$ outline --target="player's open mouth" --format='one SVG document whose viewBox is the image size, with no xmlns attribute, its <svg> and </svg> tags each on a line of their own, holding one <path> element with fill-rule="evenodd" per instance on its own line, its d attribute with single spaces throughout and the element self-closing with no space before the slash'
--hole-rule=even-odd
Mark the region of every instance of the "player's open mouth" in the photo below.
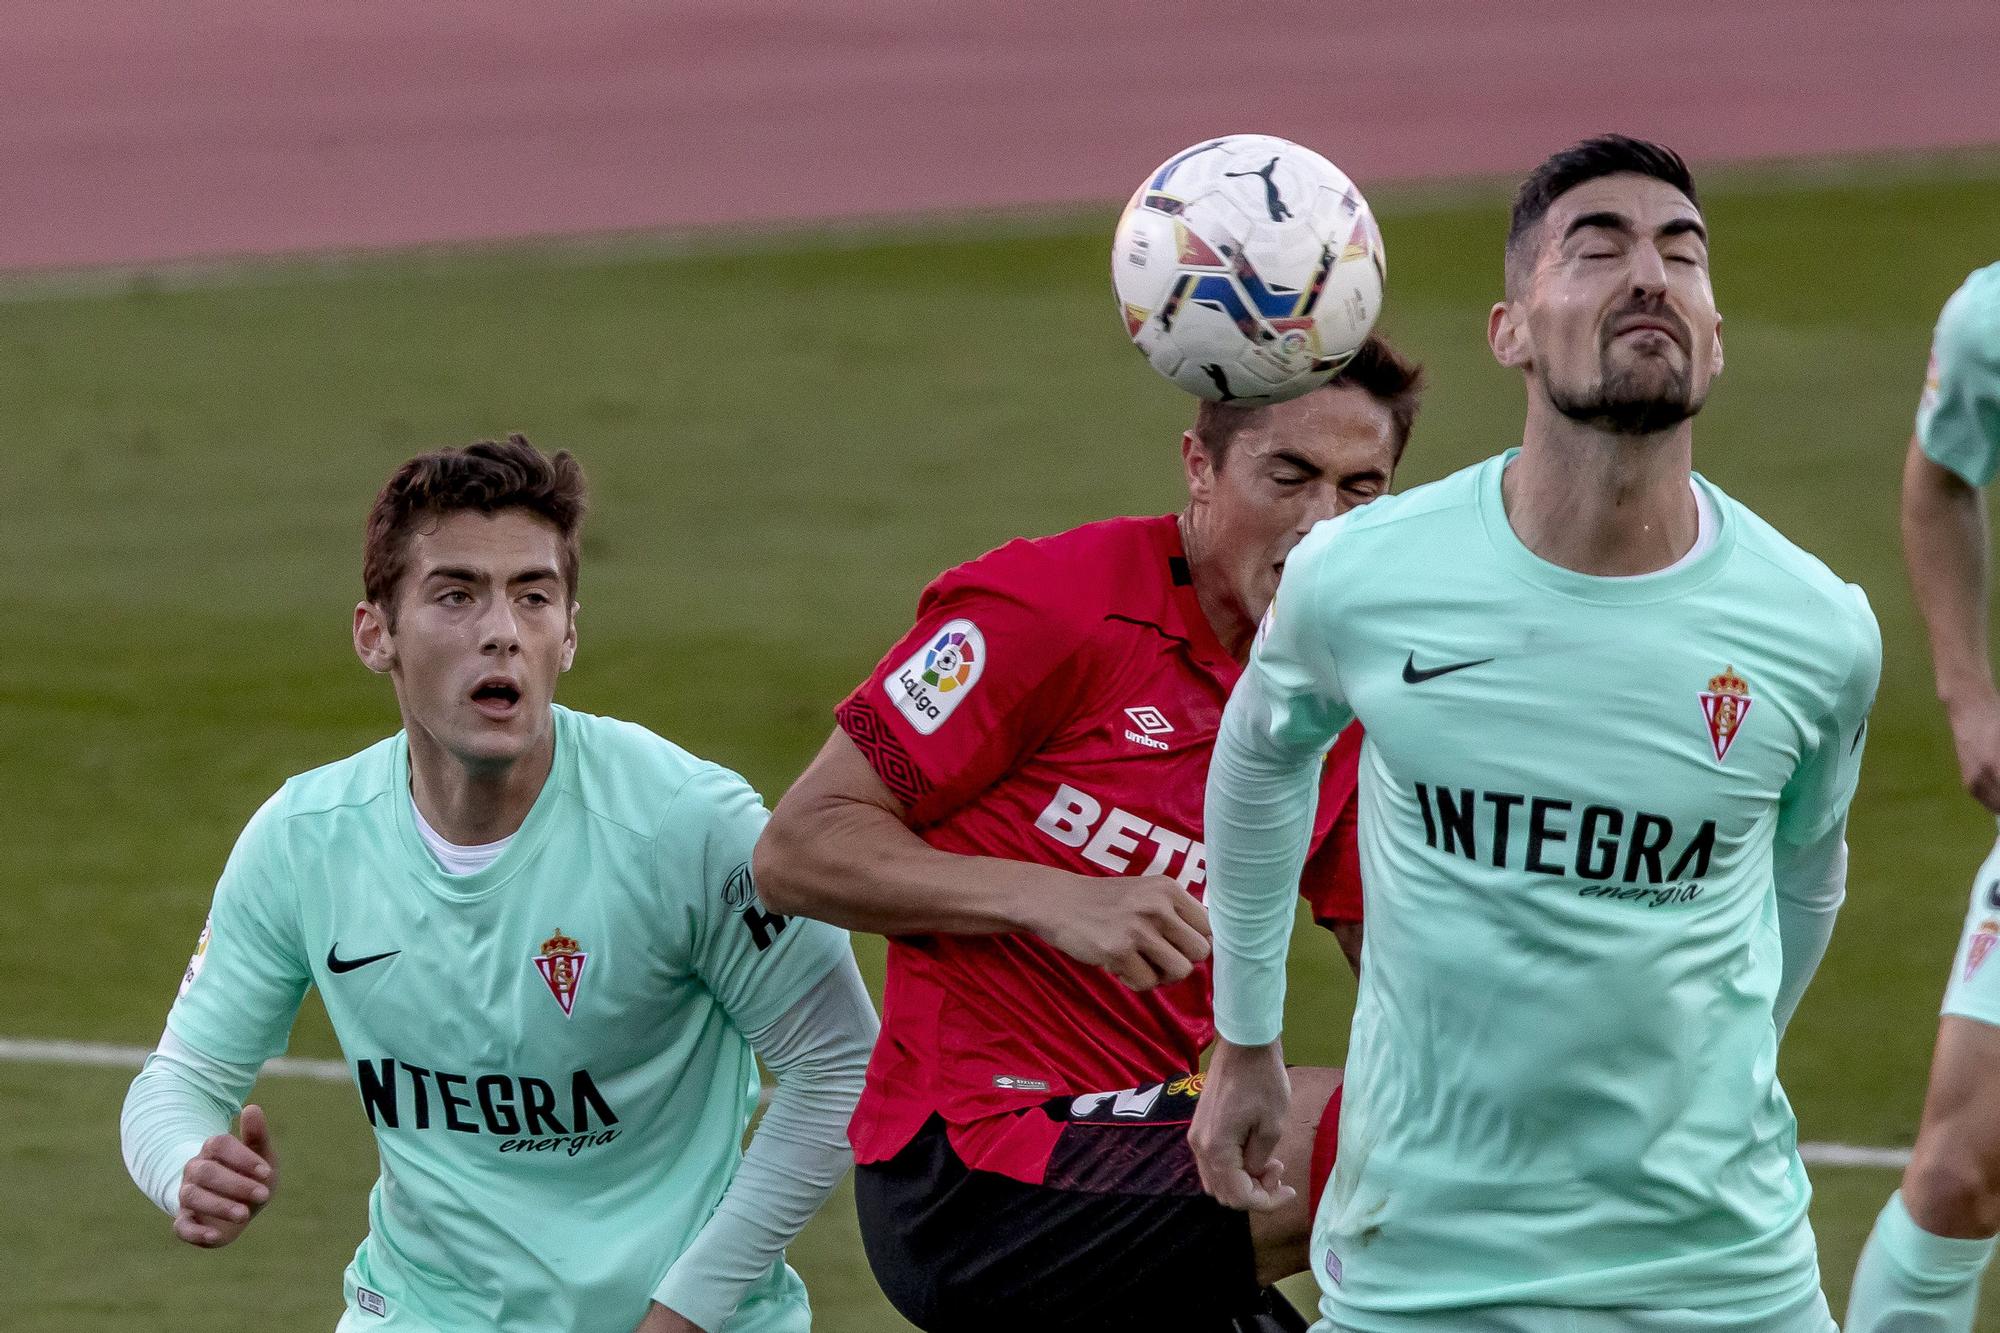
<svg viewBox="0 0 2000 1333">
<path fill-rule="evenodd" d="M 490 717 L 501 718 L 509 716 L 519 704 L 521 693 L 518 687 L 504 678 L 489 678 L 480 682 L 470 693 L 470 700 L 478 710 Z"/>
</svg>

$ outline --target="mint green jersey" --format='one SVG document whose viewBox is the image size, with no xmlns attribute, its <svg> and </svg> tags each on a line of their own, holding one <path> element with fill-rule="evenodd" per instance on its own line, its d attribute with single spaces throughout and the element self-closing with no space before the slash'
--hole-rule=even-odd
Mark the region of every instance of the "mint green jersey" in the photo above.
<svg viewBox="0 0 2000 1333">
<path fill-rule="evenodd" d="M 524 823 L 492 866 L 468 876 L 445 875 L 420 840 L 410 796 L 407 744 L 403 735 L 288 782 L 248 823 L 219 881 L 203 946 L 167 1022 L 171 1033 L 211 1058 L 253 1065 L 281 1052 L 307 986 L 319 987 L 378 1144 L 382 1175 L 370 1195 L 369 1230 L 347 1272 L 348 1328 L 398 1330 L 568 1330 L 631 1333 L 668 1268 L 706 1223 L 734 1173 L 759 1082 L 746 1034 L 769 1026 L 847 953 L 844 931 L 763 912 L 748 871 L 752 847 L 768 816 L 755 792 L 733 773 L 700 760 L 638 726 L 556 708 L 553 770 Z M 810 1317 L 801 1282 L 781 1261 L 747 1293 L 728 1330 L 806 1330 Z"/>
<path fill-rule="evenodd" d="M 1863 595 L 1699 477 L 1718 521 L 1712 547 L 1670 571 L 1630 578 L 1588 577 L 1541 561 L 1512 532 L 1500 493 L 1506 455 L 1319 526 L 1294 550 L 1212 761 L 1207 819 L 1218 1027 L 1233 1042 L 1260 1044 L 1278 1033 L 1297 819 L 1314 758 L 1353 716 L 1367 728 L 1357 799 L 1367 928 L 1334 1177 L 1316 1219 L 1312 1256 L 1328 1317 L 1342 1330 L 1402 1329 L 1406 1316 L 1495 1305 L 1614 1310 L 1786 1310 L 1813 1303 L 1818 1277 L 1793 1114 L 1777 1081 L 1774 1006 L 1781 961 L 1772 847 L 1838 836 L 1857 776 L 1880 657 L 1879 633 Z"/>
<path fill-rule="evenodd" d="M 1974 486 L 1986 486 L 2000 467 L 2000 262 L 1973 272 L 1943 307 L 1935 330 L 1927 379 L 1917 415 L 1916 434 L 1924 454 Z"/>
</svg>

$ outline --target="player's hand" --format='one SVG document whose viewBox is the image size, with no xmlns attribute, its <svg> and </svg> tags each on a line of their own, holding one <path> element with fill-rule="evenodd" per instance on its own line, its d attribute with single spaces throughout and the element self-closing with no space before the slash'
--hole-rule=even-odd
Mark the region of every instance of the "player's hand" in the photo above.
<svg viewBox="0 0 2000 1333">
<path fill-rule="evenodd" d="M 700 1326 L 668 1307 L 657 1302 L 652 1302 L 648 1312 L 637 1327 L 634 1333 L 708 1333 Z"/>
<path fill-rule="evenodd" d="M 1189 1137 L 1204 1190 L 1222 1204 L 1243 1211 L 1270 1212 L 1291 1200 L 1297 1192 L 1283 1182 L 1283 1163 L 1273 1157 L 1290 1103 L 1290 1087 L 1279 1042 L 1249 1048 L 1221 1040 L 1217 1045 L 1199 1097 Z"/>
<path fill-rule="evenodd" d="M 277 1161 L 264 1114 L 258 1104 L 244 1106 L 238 1135 L 222 1134 L 211 1137 L 184 1168 L 173 1232 L 183 1241 L 202 1248 L 218 1248 L 234 1241 L 274 1195 L 277 1184 Z"/>
<path fill-rule="evenodd" d="M 1990 811 L 2000 814 L 2000 694 L 1988 692 L 1950 710 L 1950 722 L 1963 785 L 1971 795 Z"/>
<path fill-rule="evenodd" d="M 1174 879 L 1160 875 L 1135 877 L 1064 875 L 1065 882 L 1050 896 L 1035 930 L 1045 940 L 1079 962 L 1104 968 L 1136 992 L 1184 979 L 1210 952 L 1210 929 L 1205 907 Z"/>
</svg>

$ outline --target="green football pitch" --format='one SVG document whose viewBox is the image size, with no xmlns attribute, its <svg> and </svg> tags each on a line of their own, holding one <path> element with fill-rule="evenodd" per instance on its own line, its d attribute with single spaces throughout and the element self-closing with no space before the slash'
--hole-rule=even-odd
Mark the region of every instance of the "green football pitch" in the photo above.
<svg viewBox="0 0 2000 1333">
<path fill-rule="evenodd" d="M 1178 504 L 1177 438 L 1189 409 L 1124 343 L 1105 280 L 1109 216 L 664 246 L 497 250 L 105 283 L 88 292 L 17 286 L 0 310 L 0 564 L 6 583 L 0 674 L 0 778 L 9 806 L 0 866 L 8 945 L 0 977 L 0 1036 L 150 1045 L 200 925 L 214 876 L 243 820 L 288 775 L 354 751 L 394 727 L 391 695 L 352 658 L 346 622 L 359 585 L 360 521 L 379 482 L 410 452 L 515 430 L 582 455 L 595 489 L 581 584 L 581 649 L 564 701 L 641 722 L 748 775 L 773 800 L 826 734 L 832 705 L 903 628 L 926 578 L 1011 536 Z M 1936 308 L 1968 270 L 1992 260 L 2000 161 L 1976 158 L 1892 171 L 1737 171 L 1716 177 L 1707 198 L 1729 367 L 1697 429 L 1699 466 L 1872 595 L 1888 658 L 1852 835 L 1852 893 L 1829 957 L 1788 1039 L 1783 1069 L 1807 1139 L 1892 1147 L 1912 1140 L 1944 971 L 1990 822 L 1961 794 L 1896 548 L 1895 487 Z M 213 1255 L 181 1247 L 124 1176 L 116 1136 L 125 1072 L 55 1063 L 0 1063 L 10 1328 L 330 1328 L 341 1265 L 362 1233 L 374 1157 L 348 1086 L 274 1077 L 263 1090 L 286 1171 L 280 1198 L 235 1248 Z M 1431 479 L 1516 440 L 1522 390 L 1488 358 L 1482 329 L 1497 283 L 1504 189 L 1378 192 L 1392 263 L 1386 331 L 1429 364 L 1433 382 L 1400 485 Z M 897 1328 L 868 1277 L 844 1191 L 793 1248 L 826 1330 Z M 1329 939 L 1300 935 L 1287 1046 L 1295 1060 L 1339 1061 L 1352 991 Z M 1815 1172 L 1826 1283 L 1839 1308 L 1858 1247 L 1894 1173 L 1826 1167 Z M 317 1004 L 309 1004 L 293 1053 L 337 1054 Z M 859 940 L 865 969 L 879 977 L 880 944 Z"/>
</svg>

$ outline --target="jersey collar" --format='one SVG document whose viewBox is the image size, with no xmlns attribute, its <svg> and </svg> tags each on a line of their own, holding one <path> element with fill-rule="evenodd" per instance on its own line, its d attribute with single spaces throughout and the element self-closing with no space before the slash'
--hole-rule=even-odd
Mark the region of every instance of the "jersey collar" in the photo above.
<svg viewBox="0 0 2000 1333">
<path fill-rule="evenodd" d="M 548 836 L 559 791 L 573 784 L 576 754 L 573 719 L 567 709 L 553 705 L 554 749 L 550 770 L 538 796 L 506 849 L 486 868 L 468 875 L 448 875 L 437 863 L 414 824 L 414 805 L 409 796 L 411 780 L 407 734 L 399 732 L 391 751 L 391 781 L 397 785 L 393 807 L 398 839 L 417 878 L 439 896 L 456 901 L 471 901 L 485 896 L 505 884 L 534 856 Z"/>
<path fill-rule="evenodd" d="M 1692 474 L 1694 483 L 1705 491 L 1713 506 L 1717 527 L 1714 545 L 1700 556 L 1680 566 L 1650 574 L 1613 577 L 1587 575 L 1546 561 L 1527 548 L 1514 531 L 1505 509 L 1501 480 L 1508 465 L 1521 451 L 1515 447 L 1487 461 L 1477 481 L 1477 505 L 1483 529 L 1499 561 L 1527 583 L 1575 600 L 1608 605 L 1631 605 L 1657 602 L 1678 597 L 1709 582 L 1723 572 L 1736 543 L 1737 526 L 1724 495 L 1698 473 Z"/>
</svg>

